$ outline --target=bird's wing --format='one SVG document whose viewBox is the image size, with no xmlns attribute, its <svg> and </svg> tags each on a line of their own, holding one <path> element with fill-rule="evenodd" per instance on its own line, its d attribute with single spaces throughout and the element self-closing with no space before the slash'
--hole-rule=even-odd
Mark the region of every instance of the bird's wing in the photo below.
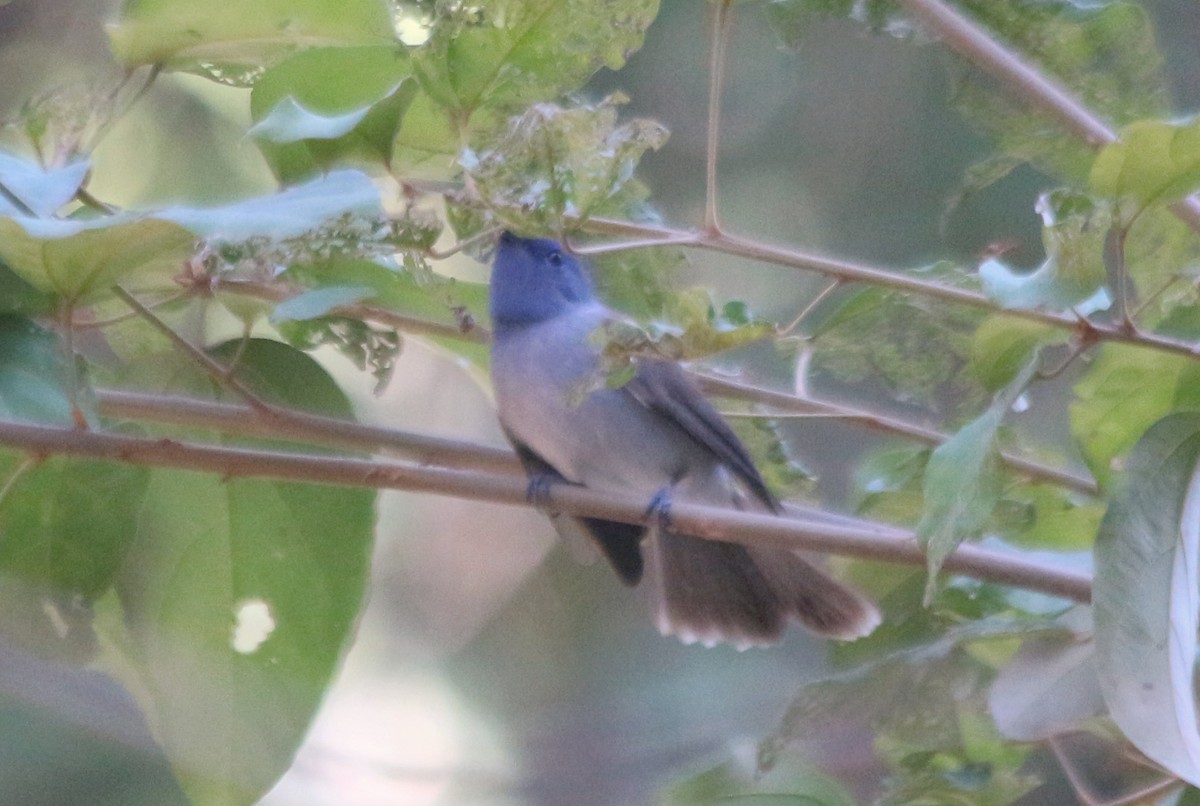
<svg viewBox="0 0 1200 806">
<path fill-rule="evenodd" d="M 576 517 L 558 513 L 547 513 L 558 534 L 568 543 L 576 546 L 589 540 L 599 547 L 622 581 L 628 585 L 636 585 L 642 578 L 644 567 L 640 544 L 645 531 L 644 526 L 594 518 Z M 527 445 L 515 437 L 506 427 L 502 429 L 514 448 L 531 481 L 542 479 L 553 483 L 572 484 L 566 478 Z"/>
<path fill-rule="evenodd" d="M 664 417 L 678 426 L 694 440 L 708 450 L 741 481 L 760 500 L 772 511 L 779 511 L 779 503 L 769 490 L 744 446 L 718 412 L 687 379 L 682 369 L 673 362 L 653 359 L 639 359 L 636 376 L 624 387 L 640 404 Z"/>
</svg>

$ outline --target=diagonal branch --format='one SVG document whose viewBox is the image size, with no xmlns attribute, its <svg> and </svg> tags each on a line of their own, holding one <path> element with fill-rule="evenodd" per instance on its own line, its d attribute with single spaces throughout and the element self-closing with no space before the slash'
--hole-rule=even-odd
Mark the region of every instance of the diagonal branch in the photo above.
<svg viewBox="0 0 1200 806">
<path fill-rule="evenodd" d="M 1026 63 L 1022 58 L 999 43 L 993 35 L 941 0 L 899 0 L 900 5 L 942 38 L 947 45 L 973 64 L 989 73 L 1016 95 L 1031 105 L 1046 112 L 1069 132 L 1093 147 L 1099 148 L 1118 140 L 1117 133 L 1066 89 Z M 1171 207 L 1172 212 L 1195 230 L 1200 231 L 1200 198 L 1191 196 Z"/>
<path fill-rule="evenodd" d="M 338 457 L 228 448 L 162 439 L 151 439 L 22 423 L 0 422 L 0 444 L 39 456 L 68 455 L 138 465 L 217 473 L 227 477 L 254 477 L 333 485 L 422 492 L 529 507 L 526 481 L 516 476 Z M 833 553 L 922 567 L 926 557 L 911 534 L 830 523 L 793 520 L 776 516 L 680 502 L 672 505 L 672 520 L 682 532 L 705 539 Z M 961 546 L 943 565 L 944 570 L 999 584 L 1025 588 L 1081 602 L 1090 600 L 1090 578 L 1084 574 L 1048 568 L 1028 560 L 972 546 Z M 556 511 L 631 523 L 645 523 L 647 503 L 636 495 L 608 493 L 570 485 L 553 485 L 545 503 Z"/>
</svg>

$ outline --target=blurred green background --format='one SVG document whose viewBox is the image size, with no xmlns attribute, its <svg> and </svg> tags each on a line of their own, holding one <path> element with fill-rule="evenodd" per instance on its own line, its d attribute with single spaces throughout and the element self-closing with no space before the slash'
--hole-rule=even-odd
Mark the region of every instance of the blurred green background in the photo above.
<svg viewBox="0 0 1200 806">
<path fill-rule="evenodd" d="M 685 647 L 657 635 L 641 601 L 600 564 L 580 566 L 534 511 L 391 492 L 382 496 L 372 591 L 355 644 L 292 770 L 266 799 L 269 804 L 622 804 L 655 802 L 671 782 L 724 762 L 752 762 L 756 741 L 773 731 L 797 687 L 828 670 L 823 643 L 795 630 L 771 652 Z M 987 148 L 950 105 L 950 86 L 961 66 L 940 46 L 874 36 L 845 21 L 817 24 L 795 52 L 783 50 L 764 19 L 762 2 L 737 3 L 723 123 L 720 179 L 722 220 L 736 233 L 895 268 L 918 266 L 943 257 L 969 263 L 995 241 L 1011 243 L 1013 263 L 1031 266 L 1041 260 L 1036 194 L 1053 184 L 1028 167 L 952 207 L 965 171 Z M 127 698 L 95 678 L 42 669 L 16 654 L 0 656 L 0 793 L 20 792 L 25 803 L 166 803 L 177 796 Z M 125 206 L 234 198 L 273 187 L 271 176 L 246 137 L 248 93 L 191 77 L 166 75 L 128 116 L 114 124 L 95 158 L 94 195 Z M 631 96 L 625 114 L 657 118 L 672 131 L 667 147 L 644 158 L 642 175 L 666 221 L 682 227 L 702 219 L 708 55 L 703 2 L 664 0 L 661 15 L 624 71 L 598 75 L 588 90 L 596 99 L 618 89 Z M 102 25 L 113 4 L 105 0 L 13 0 L 0 6 L 0 109 L 9 116 L 30 100 L 105 92 L 120 74 L 109 58 Z M 363 421 L 503 445 L 485 389 L 434 349 L 409 339 L 388 390 L 376 398 L 371 383 L 335 356 L 322 355 L 355 399 Z M 718 299 L 742 299 L 763 316 L 788 321 L 825 283 L 817 277 L 697 251 L 685 282 L 712 286 Z M 1200 6 L 1186 0 L 1146 3 L 1156 18 L 1177 111 L 1190 112 L 1200 103 Z M 836 506 L 861 434 L 845 424 L 816 422 L 789 429 L 798 456 L 831 483 L 826 502 Z M 871 769 L 870 733 L 849 724 L 806 743 L 812 761 L 852 782 Z M 464 259 L 453 270 L 482 278 L 487 270 Z"/>
</svg>

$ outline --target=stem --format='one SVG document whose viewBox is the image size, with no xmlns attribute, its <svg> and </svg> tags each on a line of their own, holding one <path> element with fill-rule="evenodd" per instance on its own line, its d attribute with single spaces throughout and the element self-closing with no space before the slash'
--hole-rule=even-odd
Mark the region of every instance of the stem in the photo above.
<svg viewBox="0 0 1200 806">
<path fill-rule="evenodd" d="M 719 130 L 727 48 L 732 13 L 731 0 L 712 0 L 710 56 L 706 154 L 706 173 L 704 231 L 714 234 L 721 232 L 718 216 L 717 191 L 717 171 L 719 147 Z"/>
<path fill-rule="evenodd" d="M 378 427 L 276 407 L 269 416 L 245 406 L 196 400 L 182 397 L 99 389 L 95 392 L 101 413 L 110 417 L 120 417 L 183 425 L 211 428 L 227 433 L 373 452 L 381 451 L 418 462 L 446 467 L 471 468 L 518 474 L 524 473 L 514 455 L 507 450 Z"/>
<path fill-rule="evenodd" d="M 813 310 L 831 294 L 842 286 L 844 282 L 836 277 L 802 309 L 789 325 L 776 331 L 776 337 L 788 337 Z"/>
<path fill-rule="evenodd" d="M 163 335 L 177 348 L 206 370 L 215 381 L 239 396 L 258 412 L 270 416 L 275 410 L 263 401 L 253 392 L 232 375 L 232 370 L 222 365 L 183 337 L 121 286 L 113 286 L 113 292 Z"/>
<path fill-rule="evenodd" d="M 707 374 L 692 373 L 692 377 L 704 392 L 764 404 L 778 411 L 852 419 L 873 429 L 910 439 L 931 446 L 940 445 L 949 439 L 951 435 L 891 417 L 838 404 L 738 383 Z M 1055 484 L 1089 495 L 1099 495 L 1099 489 L 1094 480 L 1067 471 L 1045 466 L 1008 452 L 1001 452 L 1001 460 L 1012 470 L 1031 479 Z"/>
<path fill-rule="evenodd" d="M 255 477 L 333 485 L 423 492 L 528 507 L 526 479 L 515 476 L 345 458 L 229 448 L 0 421 L 0 443 L 38 455 L 61 454 L 140 465 L 217 473 L 227 477 Z M 672 505 L 672 521 L 681 532 L 700 538 L 790 549 L 812 550 L 924 567 L 926 557 L 911 534 L 858 528 L 834 523 L 801 522 L 778 516 L 679 502 Z M 1089 601 L 1091 580 L 1087 575 L 1044 567 L 1019 557 L 963 545 L 943 563 L 944 570 L 1000 584 L 1016 586 L 1082 602 Z M 646 522 L 646 502 L 636 495 L 608 493 L 561 483 L 550 487 L 544 504 L 558 512 L 638 524 Z"/>
<path fill-rule="evenodd" d="M 1070 132 L 1094 148 L 1098 148 L 1118 140 L 1117 133 L 1066 89 L 1026 63 L 1017 55 L 1003 46 L 988 32 L 940 0 L 899 0 L 900 5 L 942 38 L 947 45 L 976 66 L 991 74 L 1004 86 L 1027 103 L 1044 111 Z M 1191 196 L 1171 206 L 1171 211 L 1195 230 L 1200 231 L 1200 198 Z"/>
<path fill-rule="evenodd" d="M 1003 309 L 981 293 L 925 280 L 909 275 L 845 261 L 814 253 L 766 245 L 723 233 L 716 235 L 694 233 L 690 245 L 726 254 L 735 255 L 806 271 L 813 271 L 848 282 L 860 282 L 884 288 L 940 299 L 1069 330 L 1078 330 L 1081 321 L 1073 314 L 1031 309 Z M 1086 326 L 1098 340 L 1124 343 L 1196 359 L 1200 357 L 1200 346 L 1155 334 L 1138 331 L 1130 332 L 1118 325 L 1088 322 Z M 679 240 L 688 238 L 689 232 L 654 225 L 590 217 L 584 225 L 589 231 L 612 235 Z"/>
</svg>

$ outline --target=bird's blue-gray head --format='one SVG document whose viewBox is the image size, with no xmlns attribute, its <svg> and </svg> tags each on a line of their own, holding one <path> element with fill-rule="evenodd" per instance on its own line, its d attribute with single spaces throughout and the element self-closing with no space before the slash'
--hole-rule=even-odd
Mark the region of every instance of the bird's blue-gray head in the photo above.
<svg viewBox="0 0 1200 806">
<path fill-rule="evenodd" d="M 506 231 L 500 237 L 493 265 L 490 290 L 490 311 L 493 325 L 498 331 L 534 324 L 554 318 L 592 300 L 592 290 L 583 266 L 557 243 L 550 240 L 521 238 Z"/>
</svg>

